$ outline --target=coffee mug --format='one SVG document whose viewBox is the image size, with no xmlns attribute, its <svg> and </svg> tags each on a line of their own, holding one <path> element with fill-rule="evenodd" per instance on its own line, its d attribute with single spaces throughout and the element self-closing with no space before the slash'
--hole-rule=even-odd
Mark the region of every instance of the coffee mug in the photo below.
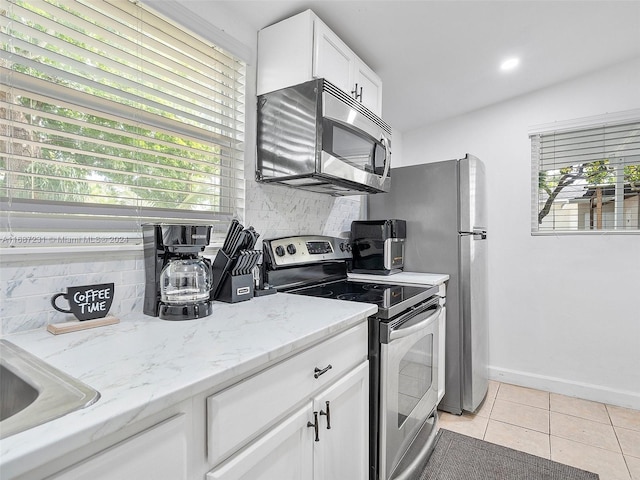
<svg viewBox="0 0 640 480">
<path fill-rule="evenodd" d="M 110 309 L 113 299 L 114 287 L 114 283 L 68 287 L 66 293 L 59 293 L 54 295 L 51 299 L 51 304 L 55 310 L 65 313 L 71 313 L 80 321 L 95 319 L 105 317 Z M 63 309 L 56 305 L 56 299 L 61 296 L 69 302 L 69 309 Z"/>
</svg>

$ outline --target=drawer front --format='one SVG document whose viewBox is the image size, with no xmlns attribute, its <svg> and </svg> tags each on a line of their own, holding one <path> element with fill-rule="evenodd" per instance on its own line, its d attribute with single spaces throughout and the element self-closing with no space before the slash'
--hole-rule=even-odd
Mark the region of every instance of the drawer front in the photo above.
<svg viewBox="0 0 640 480">
<path fill-rule="evenodd" d="M 207 399 L 208 460 L 211 465 L 215 465 L 254 438 L 301 403 L 310 399 L 315 392 L 339 378 L 367 358 L 367 323 L 363 322 L 359 325 L 263 371 Z M 317 369 L 325 372 L 318 375 Z"/>
</svg>

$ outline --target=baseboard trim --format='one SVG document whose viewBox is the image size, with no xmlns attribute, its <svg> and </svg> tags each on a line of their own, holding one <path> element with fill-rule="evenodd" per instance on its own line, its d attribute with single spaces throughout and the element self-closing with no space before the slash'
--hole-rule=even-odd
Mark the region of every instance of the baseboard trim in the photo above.
<svg viewBox="0 0 640 480">
<path fill-rule="evenodd" d="M 613 389 L 591 384 L 577 382 L 555 377 L 546 376 L 496 367 L 489 367 L 489 379 L 497 381 L 537 389 L 603 403 L 640 410 L 640 393 Z"/>
</svg>

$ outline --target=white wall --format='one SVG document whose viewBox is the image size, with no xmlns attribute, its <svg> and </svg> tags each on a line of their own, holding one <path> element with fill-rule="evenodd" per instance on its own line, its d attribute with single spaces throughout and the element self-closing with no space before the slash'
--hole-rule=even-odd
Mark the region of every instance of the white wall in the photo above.
<svg viewBox="0 0 640 480">
<path fill-rule="evenodd" d="M 410 165 L 460 157 L 470 152 L 484 160 L 487 169 L 490 246 L 489 262 L 490 374 L 494 379 L 640 409 L 640 235 L 598 235 L 530 236 L 531 197 L 531 169 L 528 131 L 531 126 L 640 108 L 640 58 L 627 63 L 460 117 L 405 133 L 402 165 Z"/>
</svg>

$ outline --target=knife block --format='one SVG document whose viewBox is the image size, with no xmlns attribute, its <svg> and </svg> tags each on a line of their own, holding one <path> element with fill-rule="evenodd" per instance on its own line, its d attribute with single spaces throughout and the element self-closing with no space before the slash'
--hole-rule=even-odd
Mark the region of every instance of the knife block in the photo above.
<svg viewBox="0 0 640 480">
<path fill-rule="evenodd" d="M 212 265 L 213 282 L 210 297 L 211 300 L 219 300 L 228 303 L 234 303 L 251 299 L 254 294 L 254 282 L 252 274 L 238 275 L 235 276 L 231 275 L 231 270 L 237 259 L 230 257 L 221 249 L 217 254 Z"/>
<path fill-rule="evenodd" d="M 231 277 L 230 271 L 235 261 L 235 259 L 226 255 L 224 251 L 220 248 L 212 264 L 212 272 L 213 278 L 210 296 L 210 300 L 216 300 L 220 295 L 222 287 L 227 277 Z"/>
<path fill-rule="evenodd" d="M 252 274 L 247 274 L 234 276 L 227 272 L 226 276 L 222 280 L 219 294 L 216 299 L 223 302 L 230 303 L 235 303 L 248 300 L 254 297 L 254 282 Z"/>
</svg>

